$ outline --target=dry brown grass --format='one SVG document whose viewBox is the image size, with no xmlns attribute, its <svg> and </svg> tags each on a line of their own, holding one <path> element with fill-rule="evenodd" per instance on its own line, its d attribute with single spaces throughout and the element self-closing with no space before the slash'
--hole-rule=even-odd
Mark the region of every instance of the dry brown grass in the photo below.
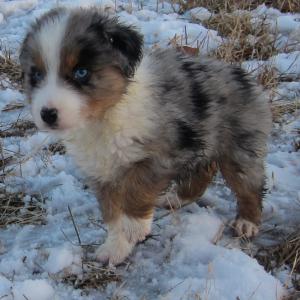
<svg viewBox="0 0 300 300">
<path fill-rule="evenodd" d="M 106 287 L 108 283 L 115 282 L 120 282 L 121 278 L 115 271 L 109 268 L 104 268 L 98 263 L 94 261 L 84 261 L 81 266 L 83 272 L 79 275 L 72 274 L 64 276 L 62 280 L 63 282 L 73 286 L 73 287 L 77 289 L 81 289 L 87 291 L 91 289 L 102 289 Z"/>
<path fill-rule="evenodd" d="M 288 114 L 294 114 L 299 111 L 300 106 L 300 102 L 299 100 L 297 101 L 288 102 L 286 101 L 277 101 L 272 103 L 271 108 L 273 118 L 273 122 L 278 123 L 280 123 L 284 116 Z"/>
<path fill-rule="evenodd" d="M 251 21 L 251 16 L 249 13 L 235 14 L 234 13 L 230 14 L 222 12 L 203 22 L 204 25 L 208 28 L 218 31 L 224 37 L 222 44 L 214 51 L 209 54 L 228 63 L 240 64 L 246 60 L 251 60 L 255 59 L 262 60 L 266 60 L 278 53 L 278 51 L 275 46 L 276 40 L 276 36 L 268 32 L 268 27 L 264 20 L 261 20 L 261 23 L 254 26 Z M 191 46 L 187 44 L 188 36 L 187 31 L 185 34 L 180 36 L 176 35 L 169 41 L 169 45 L 178 50 L 193 56 L 201 55 L 200 47 L 207 37 L 202 41 L 197 41 L 197 46 Z M 274 87 L 277 83 L 277 75 L 273 67 L 265 67 L 257 73 L 262 73 L 258 81 L 263 84 L 266 88 Z M 269 75 L 276 75 L 273 79 Z"/>
<path fill-rule="evenodd" d="M 213 16 L 207 20 L 203 21 L 203 23 L 207 28 L 216 30 L 223 36 L 229 36 L 233 32 L 231 31 L 236 31 L 243 32 L 243 35 L 255 34 L 255 32 L 251 23 L 251 15 L 248 13 L 237 14 L 222 12 L 220 12 L 220 13 Z"/>
<path fill-rule="evenodd" d="M 277 0 L 273 1 L 267 1 L 272 3 L 269 4 L 274 7 L 279 9 L 280 11 L 285 12 L 300 12 L 300 1 L 298 0 Z"/>
<path fill-rule="evenodd" d="M 271 103 L 276 96 L 277 94 L 277 88 L 279 84 L 279 76 L 278 72 L 276 68 L 272 66 L 264 65 L 258 69 L 257 82 L 269 91 L 269 100 Z"/>
<path fill-rule="evenodd" d="M 264 20 L 259 21 L 262 23 L 254 25 L 251 22 L 251 15 L 246 12 L 241 14 L 231 13 L 231 14 L 222 12 L 203 22 L 206 27 L 212 29 L 217 30 L 224 38 L 224 42 L 218 47 L 214 53 L 216 57 L 230 63 L 234 63 L 238 62 L 240 63 L 245 60 L 250 60 L 254 59 L 265 60 L 278 53 L 275 46 L 276 40 L 276 36 L 269 33 L 267 25 Z"/>
<path fill-rule="evenodd" d="M 45 209 L 43 208 L 44 200 L 41 196 L 37 194 L 33 195 L 27 195 L 23 192 L 13 193 L 15 192 L 10 192 L 3 188 L 0 188 L 0 228 L 5 227 L 11 224 L 25 225 L 30 224 L 35 224 L 42 225 L 45 221 Z M 28 198 L 25 203 L 25 196 Z"/>
<path fill-rule="evenodd" d="M 218 31 L 221 36 L 223 36 L 223 43 L 210 55 L 212 55 L 228 63 L 239 64 L 247 60 L 254 60 L 265 61 L 279 53 L 279 51 L 276 46 L 278 36 L 277 33 L 271 33 L 266 20 L 264 19 L 257 20 L 254 25 L 252 21 L 252 17 L 248 11 L 227 13 L 225 10 L 221 11 L 202 23 L 208 28 Z M 276 68 L 270 65 L 263 65 L 256 70 L 257 76 L 257 81 L 266 88 L 270 90 L 270 100 L 272 101 L 276 94 L 276 89 L 280 81 L 284 80 L 284 74 L 279 74 Z M 294 49 L 294 45 L 289 44 L 285 46 L 285 52 L 289 52 Z"/>
<path fill-rule="evenodd" d="M 180 12 L 183 13 L 187 10 L 197 7 L 204 7 L 208 9 L 212 12 L 218 13 L 221 11 L 231 12 L 237 9 L 251 10 L 262 4 L 272 7 L 276 8 L 283 12 L 300 12 L 300 4 L 299 0 L 245 0 L 241 1 L 237 0 L 187 0 L 186 1 L 182 0 L 174 0 L 170 2 L 179 3 L 180 7 Z"/>
<path fill-rule="evenodd" d="M 271 66 L 265 66 L 261 67 L 258 73 L 257 79 L 259 83 L 268 89 L 273 90 L 278 86 L 279 82 L 279 75 L 277 69 Z"/>
<path fill-rule="evenodd" d="M 237 9 L 250 9 L 254 7 L 251 0 L 238 1 L 232 0 L 223 0 L 225 1 L 217 0 L 190 0 L 184 1 L 184 0 L 174 1 L 179 4 L 180 6 L 180 12 L 184 12 L 189 9 L 191 9 L 197 7 L 204 7 L 211 11 L 212 12 L 218 13 L 221 11 L 231 12 Z"/>
<path fill-rule="evenodd" d="M 299 299 L 300 295 L 300 279 L 299 275 L 300 271 L 300 235 L 298 229 L 295 233 L 291 234 L 282 240 L 277 246 L 267 247 L 263 247 L 259 249 L 255 257 L 258 261 L 268 272 L 272 271 L 277 270 L 286 265 L 290 267 L 290 276 L 295 290 L 287 299 Z"/>
<path fill-rule="evenodd" d="M 54 143 L 48 145 L 48 149 L 47 150 L 52 154 L 58 154 L 62 155 L 66 153 L 66 149 L 64 145 L 62 143 L 58 142 Z"/>
<path fill-rule="evenodd" d="M 20 90 L 22 90 L 22 72 L 19 64 L 11 58 L 10 54 L 6 54 L 5 57 L 0 56 L 0 88 L 2 87 L 3 88 L 1 81 L 6 79 L 4 78 L 7 77 L 14 86 Z"/>
<path fill-rule="evenodd" d="M 37 131 L 37 129 L 34 123 L 34 122 L 27 120 L 18 120 L 7 126 L 6 124 L 4 127 L 4 128 L 0 126 L 0 136 L 1 138 L 12 137 L 22 137 L 26 136 L 30 134 L 30 135 Z"/>
</svg>

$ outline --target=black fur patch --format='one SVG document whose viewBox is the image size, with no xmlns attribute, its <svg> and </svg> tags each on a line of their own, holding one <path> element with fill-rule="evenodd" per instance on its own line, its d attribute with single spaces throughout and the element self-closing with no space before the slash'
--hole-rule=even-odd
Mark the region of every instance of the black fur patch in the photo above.
<svg viewBox="0 0 300 300">
<path fill-rule="evenodd" d="M 182 64 L 182 69 L 187 72 L 189 73 L 190 72 L 194 70 L 192 69 L 195 64 L 194 62 L 190 61 L 184 61 Z"/>
<path fill-rule="evenodd" d="M 143 39 L 141 35 L 137 31 L 130 27 L 124 25 L 118 24 L 113 32 L 109 33 L 109 35 L 112 40 L 112 45 L 122 53 L 128 60 L 129 65 L 125 73 L 129 76 L 133 76 L 134 71 L 137 65 L 142 57 L 142 51 Z"/>
<path fill-rule="evenodd" d="M 252 87 L 252 83 L 247 74 L 244 70 L 238 67 L 234 67 L 236 68 L 233 68 L 232 73 L 233 74 L 235 79 L 239 82 L 244 90 L 248 92 Z"/>
<path fill-rule="evenodd" d="M 226 104 L 227 102 L 227 98 L 223 96 L 220 96 L 218 99 L 218 104 Z"/>
<path fill-rule="evenodd" d="M 89 30 L 97 32 L 96 33 L 102 44 L 103 42 L 112 47 L 112 50 L 116 50 L 120 52 L 127 60 L 127 64 L 123 70 L 126 76 L 131 77 L 133 76 L 135 69 L 137 65 L 140 61 L 142 57 L 143 39 L 142 35 L 137 32 L 133 27 L 124 25 L 118 22 L 118 18 L 108 18 L 100 14 L 93 17 L 97 20 L 89 26 Z"/>
<path fill-rule="evenodd" d="M 85 67 L 89 69 L 94 69 L 92 68 L 96 65 L 95 63 L 97 59 L 98 61 L 100 54 L 101 56 L 101 51 L 98 46 L 94 41 L 83 38 L 81 39 L 80 39 L 78 44 L 80 45 L 81 49 L 79 54 L 78 61 L 77 65 L 81 67 Z"/>
<path fill-rule="evenodd" d="M 257 157 L 257 155 L 255 151 L 253 149 L 253 143 L 255 143 L 256 139 L 255 135 L 251 132 L 247 132 L 245 131 L 243 132 L 239 132 L 235 135 L 237 146 L 246 152 L 247 152 L 249 156 Z"/>
<path fill-rule="evenodd" d="M 197 81 L 197 76 L 201 71 L 201 65 L 199 66 L 196 64 L 190 61 L 185 61 L 182 65 L 182 69 L 186 72 L 188 77 L 189 77 L 191 83 L 190 86 L 192 102 L 193 103 L 196 114 L 199 119 L 203 119 L 207 117 L 207 111 L 209 106 L 210 100 L 209 96 L 205 92 L 199 81 Z"/>
<path fill-rule="evenodd" d="M 197 64 L 197 70 L 199 70 L 199 71 L 208 73 L 209 69 L 208 71 L 208 66 L 207 65 Z"/>
<path fill-rule="evenodd" d="M 31 67 L 29 75 L 29 81 L 32 88 L 35 88 L 40 85 L 40 84 L 44 79 L 45 74 L 44 74 L 42 70 L 38 70 L 36 67 Z M 39 74 L 39 76 L 35 75 L 38 74 Z"/>
<path fill-rule="evenodd" d="M 197 149 L 201 143 L 199 143 L 197 132 L 192 129 L 186 122 L 180 120 L 176 120 L 176 124 L 178 133 L 178 145 L 180 149 Z"/>
<path fill-rule="evenodd" d="M 236 145 L 251 157 L 256 158 L 254 157 L 258 157 L 258 153 L 256 151 L 256 147 L 255 147 L 258 136 L 262 134 L 262 133 L 256 130 L 257 131 L 250 131 L 243 129 L 240 127 L 235 126 L 232 129 L 233 134 L 235 143 Z"/>
<path fill-rule="evenodd" d="M 183 89 L 184 89 L 183 83 L 175 76 L 174 77 L 169 76 L 168 79 L 161 81 L 160 86 L 164 94 L 169 94 L 176 95 L 176 96 L 181 94 Z M 165 97 L 161 97 L 161 100 L 167 99 Z"/>
<path fill-rule="evenodd" d="M 176 84 L 174 84 L 174 81 L 170 80 L 166 80 L 162 82 L 161 86 L 165 93 L 168 93 L 172 91 L 176 88 Z"/>
</svg>

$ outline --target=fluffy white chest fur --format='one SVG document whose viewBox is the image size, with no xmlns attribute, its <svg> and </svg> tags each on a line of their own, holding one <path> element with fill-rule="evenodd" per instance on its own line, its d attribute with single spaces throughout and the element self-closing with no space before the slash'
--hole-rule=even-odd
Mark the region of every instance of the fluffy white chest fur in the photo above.
<svg viewBox="0 0 300 300">
<path fill-rule="evenodd" d="M 144 84 L 150 78 L 144 78 L 149 75 L 145 73 L 145 63 L 142 63 L 122 100 L 107 112 L 102 120 L 91 121 L 75 131 L 67 132 L 63 137 L 68 151 L 75 159 L 78 166 L 89 176 L 102 181 L 111 180 L 119 167 L 128 165 L 129 163 L 143 159 L 145 154 L 140 145 L 136 140 L 143 140 L 152 137 L 156 126 L 154 110 L 149 91 Z"/>
</svg>

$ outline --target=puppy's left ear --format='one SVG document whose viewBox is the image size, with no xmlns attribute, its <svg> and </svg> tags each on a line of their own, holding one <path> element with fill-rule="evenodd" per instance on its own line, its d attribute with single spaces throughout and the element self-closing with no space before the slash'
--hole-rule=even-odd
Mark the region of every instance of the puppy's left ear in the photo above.
<svg viewBox="0 0 300 300">
<path fill-rule="evenodd" d="M 143 39 L 142 35 L 137 32 L 133 27 L 127 26 L 119 23 L 111 32 L 109 32 L 110 41 L 115 49 L 119 50 L 122 54 L 127 60 L 128 64 L 125 68 L 125 74 L 129 77 L 133 76 L 135 69 L 140 61 L 142 57 L 143 45 Z"/>
</svg>

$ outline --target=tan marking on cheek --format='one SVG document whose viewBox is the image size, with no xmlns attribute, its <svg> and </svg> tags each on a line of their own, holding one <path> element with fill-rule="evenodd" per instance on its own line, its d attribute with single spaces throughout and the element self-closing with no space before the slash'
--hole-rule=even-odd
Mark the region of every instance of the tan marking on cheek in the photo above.
<svg viewBox="0 0 300 300">
<path fill-rule="evenodd" d="M 38 52 L 34 54 L 33 58 L 32 62 L 33 60 L 33 66 L 37 68 L 39 70 L 43 72 L 47 71 L 46 70 L 44 62 L 40 53 Z"/>
<path fill-rule="evenodd" d="M 67 65 L 69 69 L 73 69 L 74 67 L 77 63 L 77 56 L 75 54 L 71 54 L 67 56 L 66 59 L 66 65 Z"/>
<path fill-rule="evenodd" d="M 75 66 L 77 65 L 78 61 L 78 57 L 79 49 L 75 47 L 72 48 L 68 47 L 63 47 L 60 54 L 60 61 L 59 72 L 61 77 L 64 78 L 67 76 L 72 76 L 72 73 Z"/>
<path fill-rule="evenodd" d="M 90 92 L 88 97 L 87 104 L 82 111 L 83 116 L 87 118 L 97 118 L 102 117 L 105 112 L 119 101 L 126 90 L 127 81 L 121 74 L 119 71 L 113 68 L 107 68 L 98 73 L 93 76 L 97 78 L 92 79 L 92 83 L 96 88 Z"/>
</svg>

